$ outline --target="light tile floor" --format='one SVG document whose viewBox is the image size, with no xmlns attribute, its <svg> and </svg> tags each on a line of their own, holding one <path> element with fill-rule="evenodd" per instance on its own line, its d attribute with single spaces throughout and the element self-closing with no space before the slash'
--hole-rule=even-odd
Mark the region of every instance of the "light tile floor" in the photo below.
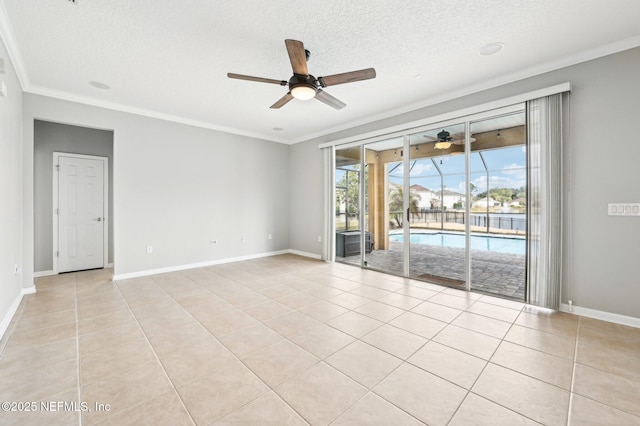
<svg viewBox="0 0 640 426">
<path fill-rule="evenodd" d="M 0 424 L 123 425 L 255 424 L 260 425 L 405 425 L 640 425 L 640 329 L 530 307 L 519 303 L 363 270 L 348 265 L 327 263 L 286 255 L 115 282 L 111 282 L 109 270 L 88 271 L 37 279 L 37 293 L 25 297 L 0 347 L 0 401 L 35 402 L 35 412 L 0 412 Z M 42 402 L 59 411 L 43 411 Z"/>
</svg>

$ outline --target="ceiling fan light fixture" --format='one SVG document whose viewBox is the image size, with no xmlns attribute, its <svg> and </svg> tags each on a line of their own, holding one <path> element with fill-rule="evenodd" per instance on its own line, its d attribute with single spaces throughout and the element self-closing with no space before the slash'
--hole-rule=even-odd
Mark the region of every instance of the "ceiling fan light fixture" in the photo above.
<svg viewBox="0 0 640 426">
<path fill-rule="evenodd" d="M 302 100 L 308 100 L 314 98 L 316 94 L 316 89 L 313 85 L 309 84 L 299 84 L 291 88 L 291 94 L 294 98 Z"/>
<path fill-rule="evenodd" d="M 451 147 L 452 143 L 451 141 L 452 139 L 449 132 L 443 129 L 442 131 L 437 134 L 438 141 L 435 143 L 434 148 L 437 149 L 447 149 Z"/>
</svg>

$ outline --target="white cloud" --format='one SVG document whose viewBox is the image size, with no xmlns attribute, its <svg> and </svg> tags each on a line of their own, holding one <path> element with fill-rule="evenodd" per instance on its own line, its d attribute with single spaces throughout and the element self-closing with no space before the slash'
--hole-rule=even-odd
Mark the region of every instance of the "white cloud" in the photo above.
<svg viewBox="0 0 640 426">
<path fill-rule="evenodd" d="M 433 164 L 432 164 L 417 162 L 411 170 L 410 175 L 414 177 L 419 176 L 429 175 L 433 175 L 432 169 L 433 170 L 434 169 Z"/>
<path fill-rule="evenodd" d="M 434 167 L 432 163 L 420 162 L 416 162 L 411 170 L 410 175 L 411 177 L 432 176 L 437 174 Z M 391 175 L 395 177 L 400 177 L 404 176 L 404 169 L 401 163 L 393 172 Z M 393 166 L 389 166 L 391 170 L 394 166 L 395 167 L 395 163 Z"/>
</svg>

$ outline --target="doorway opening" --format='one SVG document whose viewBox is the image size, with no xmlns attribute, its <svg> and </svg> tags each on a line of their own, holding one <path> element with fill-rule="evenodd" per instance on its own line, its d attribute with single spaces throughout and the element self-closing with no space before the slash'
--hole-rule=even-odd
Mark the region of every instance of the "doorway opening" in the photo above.
<svg viewBox="0 0 640 426">
<path fill-rule="evenodd" d="M 107 199 L 107 208 L 103 217 L 108 218 L 106 236 L 107 245 L 106 254 L 106 262 L 103 267 L 113 267 L 114 260 L 113 229 L 114 220 L 113 205 L 113 196 L 114 132 L 109 130 L 90 128 L 41 120 L 34 120 L 34 266 L 34 277 L 50 276 L 59 272 L 53 269 L 58 248 L 54 241 L 54 225 L 57 221 L 54 208 L 54 181 L 58 180 L 54 175 L 54 153 L 68 153 L 81 156 L 90 156 L 103 157 L 107 159 L 107 174 L 105 188 Z"/>
</svg>

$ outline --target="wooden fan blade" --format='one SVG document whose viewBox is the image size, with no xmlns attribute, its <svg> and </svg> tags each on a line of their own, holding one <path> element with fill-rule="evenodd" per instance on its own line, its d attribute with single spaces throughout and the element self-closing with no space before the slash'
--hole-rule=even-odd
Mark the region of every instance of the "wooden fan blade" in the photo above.
<svg viewBox="0 0 640 426">
<path fill-rule="evenodd" d="M 376 77 L 376 73 L 374 67 L 366 69 L 355 71 L 331 75 L 323 77 L 319 77 L 318 79 L 323 87 L 331 86 L 341 84 L 364 80 L 368 79 L 372 79 Z"/>
<path fill-rule="evenodd" d="M 267 83 L 276 84 L 283 86 L 287 85 L 287 81 L 281 80 L 270 79 L 245 75 L 232 73 L 227 73 L 228 78 L 236 79 L 252 81 Z"/>
<path fill-rule="evenodd" d="M 303 43 L 296 40 L 286 39 L 285 42 L 294 74 L 297 74 L 306 76 L 308 75 L 308 71 L 306 59 L 306 55 Z"/>
<path fill-rule="evenodd" d="M 457 145 L 464 145 L 465 143 L 465 139 L 463 138 L 461 139 L 455 139 L 451 141 L 452 144 Z M 470 139 L 470 143 L 474 143 L 476 140 L 475 138 L 471 137 Z"/>
<path fill-rule="evenodd" d="M 345 108 L 346 104 L 329 94 L 319 89 L 318 88 L 315 98 L 324 103 L 336 109 L 340 109 Z"/>
<path fill-rule="evenodd" d="M 290 92 L 287 93 L 269 108 L 276 109 L 280 108 L 286 104 L 294 98 L 291 94 Z"/>
</svg>

